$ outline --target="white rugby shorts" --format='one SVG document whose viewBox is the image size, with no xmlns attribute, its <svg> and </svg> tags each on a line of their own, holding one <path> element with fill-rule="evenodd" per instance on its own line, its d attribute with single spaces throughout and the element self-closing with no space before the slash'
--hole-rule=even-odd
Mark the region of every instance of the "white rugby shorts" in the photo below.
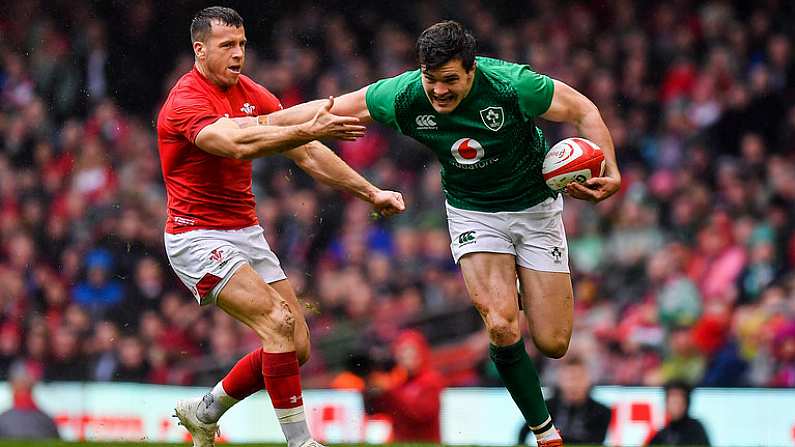
<svg viewBox="0 0 795 447">
<path fill-rule="evenodd" d="M 550 198 L 528 209 L 515 212 L 484 212 L 465 210 L 446 205 L 453 258 L 457 264 L 461 257 L 467 253 L 480 252 L 503 253 L 513 254 L 516 258 L 516 265 L 530 269 L 545 272 L 558 272 L 569 273 L 567 242 L 562 218 L 563 204 L 562 194 L 555 198 Z"/>
<path fill-rule="evenodd" d="M 164 233 L 166 253 L 172 268 L 180 279 L 193 294 L 201 305 L 215 303 L 218 294 L 239 268 L 247 262 L 268 284 L 286 278 L 277 256 L 273 253 L 264 237 L 262 226 L 256 225 L 236 230 L 218 230 L 200 229 L 178 234 Z"/>
</svg>

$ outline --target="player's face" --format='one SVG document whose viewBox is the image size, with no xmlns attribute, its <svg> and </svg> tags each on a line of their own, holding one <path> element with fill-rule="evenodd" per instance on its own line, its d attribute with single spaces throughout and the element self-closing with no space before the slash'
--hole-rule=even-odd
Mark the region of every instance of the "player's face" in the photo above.
<svg viewBox="0 0 795 447">
<path fill-rule="evenodd" d="M 443 114 L 452 112 L 468 94 L 471 88 L 474 77 L 475 71 L 474 65 L 468 72 L 464 67 L 461 59 L 453 59 L 443 65 L 434 69 L 428 69 L 424 66 L 421 67 L 423 87 L 429 100 L 436 111 Z"/>
<path fill-rule="evenodd" d="M 219 22 L 212 22 L 210 33 L 205 42 L 194 42 L 194 47 L 198 61 L 204 68 L 203 73 L 213 82 L 223 88 L 229 87 L 237 83 L 245 61 L 245 54 L 246 40 L 244 26 L 238 27 L 223 24 Z"/>
</svg>

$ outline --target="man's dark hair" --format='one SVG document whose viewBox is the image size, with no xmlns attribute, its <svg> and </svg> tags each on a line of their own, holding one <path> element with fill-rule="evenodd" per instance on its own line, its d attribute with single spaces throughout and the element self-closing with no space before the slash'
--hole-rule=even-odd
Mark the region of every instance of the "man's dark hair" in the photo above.
<svg viewBox="0 0 795 447">
<path fill-rule="evenodd" d="M 474 36 L 459 23 L 455 21 L 444 21 L 433 25 L 423 31 L 417 39 L 416 48 L 419 64 L 428 69 L 435 69 L 456 58 L 461 60 L 465 70 L 470 71 L 474 65 L 477 42 Z"/>
<path fill-rule="evenodd" d="M 685 412 L 687 413 L 689 409 L 690 403 L 691 394 L 693 389 L 692 385 L 691 385 L 683 380 L 674 380 L 667 382 L 664 386 L 666 397 L 670 391 L 675 390 L 679 390 L 683 392 L 686 403 L 686 408 Z"/>
<path fill-rule="evenodd" d="M 191 38 L 191 42 L 199 41 L 204 42 L 210 32 L 212 22 L 215 21 L 228 26 L 240 27 L 243 26 L 243 19 L 235 10 L 227 7 L 213 6 L 202 9 L 196 14 L 192 20 L 190 30 Z"/>
</svg>

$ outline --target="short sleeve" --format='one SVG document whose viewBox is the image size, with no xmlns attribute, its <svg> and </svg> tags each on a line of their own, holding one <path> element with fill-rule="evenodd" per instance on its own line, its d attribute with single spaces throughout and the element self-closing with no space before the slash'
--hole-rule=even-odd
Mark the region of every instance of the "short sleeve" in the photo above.
<svg viewBox="0 0 795 447">
<path fill-rule="evenodd" d="M 397 76 L 380 80 L 370 85 L 367 90 L 365 96 L 366 104 L 371 117 L 373 120 L 389 126 L 396 130 L 400 130 L 397 122 L 395 108 L 395 101 L 399 93 L 405 89 L 407 85 L 418 78 L 419 70 L 406 72 Z"/>
<path fill-rule="evenodd" d="M 271 92 L 261 85 L 257 84 L 259 94 L 260 108 L 261 112 L 258 114 L 267 114 L 278 111 L 284 109 L 279 99 Z"/>
<path fill-rule="evenodd" d="M 511 71 L 512 82 L 517 93 L 520 109 L 527 119 L 532 119 L 546 112 L 549 108 L 551 104 L 554 91 L 554 84 L 552 79 L 545 75 L 534 72 L 526 65 L 515 64 Z"/>
<path fill-rule="evenodd" d="M 174 99 L 172 106 L 166 117 L 166 121 L 169 126 L 174 132 L 183 136 L 192 143 L 194 143 L 197 135 L 204 127 L 217 121 L 221 116 L 215 109 L 208 98 L 197 93 L 187 92 L 187 94 L 177 94 Z"/>
</svg>

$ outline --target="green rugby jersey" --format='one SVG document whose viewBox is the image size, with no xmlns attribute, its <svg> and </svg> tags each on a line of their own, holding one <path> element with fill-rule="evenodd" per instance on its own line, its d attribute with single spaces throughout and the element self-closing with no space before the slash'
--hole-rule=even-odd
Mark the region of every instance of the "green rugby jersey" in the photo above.
<svg viewBox="0 0 795 447">
<path fill-rule="evenodd" d="M 533 72 L 528 66 L 478 56 L 472 89 L 451 114 L 439 114 L 434 110 L 422 87 L 420 70 L 411 71 L 373 83 L 366 92 L 366 101 L 371 117 L 424 144 L 434 151 L 441 163 L 442 188 L 448 202 L 455 207 L 470 210 L 491 212 L 524 210 L 556 194 L 544 182 L 541 171 L 544 156 L 549 148 L 542 132 L 535 125 L 534 118 L 548 110 L 554 90 L 553 82 L 549 77 Z"/>
</svg>

